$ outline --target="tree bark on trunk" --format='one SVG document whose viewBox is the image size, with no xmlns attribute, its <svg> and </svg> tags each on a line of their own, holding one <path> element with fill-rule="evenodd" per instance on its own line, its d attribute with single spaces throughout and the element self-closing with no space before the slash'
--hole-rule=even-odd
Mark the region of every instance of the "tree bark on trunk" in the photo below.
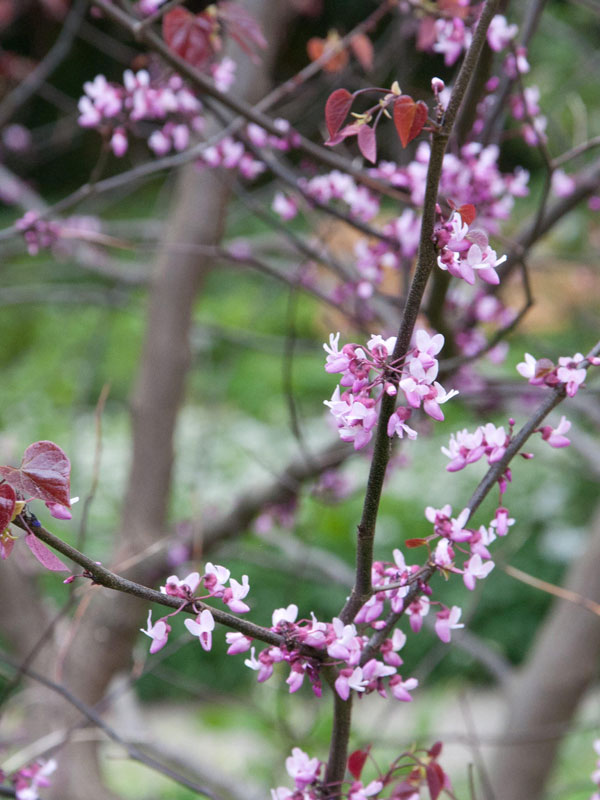
<svg viewBox="0 0 600 800">
<path fill-rule="evenodd" d="M 535 640 L 529 656 L 509 691 L 506 721 L 501 738 L 509 744 L 502 744 L 495 753 L 491 774 L 495 800 L 536 800 L 544 796 L 544 787 L 552 769 L 558 748 L 584 694 L 598 673 L 598 663 L 600 655 L 600 618 L 588 609 L 567 600 L 557 600 Z M 565 587 L 594 602 L 600 601 L 600 508 L 598 507 L 591 529 L 587 548 L 569 569 Z"/>
</svg>

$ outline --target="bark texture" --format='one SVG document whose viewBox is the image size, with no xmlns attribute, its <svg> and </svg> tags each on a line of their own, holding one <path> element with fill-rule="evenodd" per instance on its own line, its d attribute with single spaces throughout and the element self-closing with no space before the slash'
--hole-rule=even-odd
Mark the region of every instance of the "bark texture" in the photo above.
<svg viewBox="0 0 600 800">
<path fill-rule="evenodd" d="M 544 787 L 554 764 L 558 748 L 584 694 L 597 675 L 600 652 L 600 618 L 585 607 L 563 600 L 557 600 L 535 640 L 530 654 L 509 692 L 507 717 L 501 738 L 505 744 L 498 748 L 492 767 L 492 784 L 496 800 L 536 800 L 544 796 Z M 586 549 L 570 568 L 565 587 L 595 602 L 600 600 L 600 506 L 591 525 L 589 542 Z"/>
</svg>

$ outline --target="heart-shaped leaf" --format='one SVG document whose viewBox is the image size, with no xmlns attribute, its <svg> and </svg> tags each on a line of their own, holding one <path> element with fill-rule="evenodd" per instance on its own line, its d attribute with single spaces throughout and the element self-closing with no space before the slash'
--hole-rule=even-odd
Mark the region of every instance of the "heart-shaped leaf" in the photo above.
<svg viewBox="0 0 600 800">
<path fill-rule="evenodd" d="M 162 22 L 163 37 L 169 48 L 186 61 L 200 69 L 205 66 L 215 53 L 210 34 L 213 33 L 214 25 L 204 14 L 195 15 L 183 8 L 175 8 L 165 14 Z"/>
<path fill-rule="evenodd" d="M 4 466 L 0 468 L 0 473 L 16 492 L 22 494 L 24 498 L 36 498 L 47 502 L 58 503 L 65 506 L 70 507 L 70 462 L 63 450 L 57 445 L 49 441 L 39 441 L 26 448 L 20 468 L 16 468 Z"/>
<path fill-rule="evenodd" d="M 428 111 L 426 104 L 422 101 L 415 102 L 413 98 L 407 95 L 402 95 L 394 101 L 393 115 L 394 122 L 403 147 L 406 147 L 408 143 L 418 136 L 424 126 L 427 119 Z"/>
<path fill-rule="evenodd" d="M 7 483 L 0 484 L 0 534 L 4 531 L 12 520 L 15 509 L 16 497 L 14 489 Z"/>
<path fill-rule="evenodd" d="M 25 535 L 25 542 L 38 561 L 46 568 L 52 571 L 65 571 L 70 572 L 69 568 L 53 553 L 39 540 L 32 534 Z"/>
<path fill-rule="evenodd" d="M 444 782 L 445 774 L 440 765 L 435 762 L 432 762 L 426 766 L 426 775 L 429 792 L 431 800 L 437 800 L 438 797 L 444 786 Z"/>
<path fill-rule="evenodd" d="M 456 210 L 460 215 L 464 224 L 471 225 L 474 220 L 476 216 L 476 207 L 472 204 L 463 204 Z"/>
<path fill-rule="evenodd" d="M 352 752 L 348 758 L 348 770 L 357 781 L 359 780 L 365 763 L 370 751 L 370 747 L 364 749 L 360 749 Z"/>
<path fill-rule="evenodd" d="M 340 88 L 333 92 L 329 97 L 326 103 L 325 110 L 325 120 L 330 137 L 333 138 L 343 124 L 349 112 L 353 102 L 353 95 L 346 89 Z"/>
<path fill-rule="evenodd" d="M 375 130 L 367 124 L 362 124 L 358 132 L 358 146 L 363 157 L 372 163 L 376 163 L 376 152 L 377 148 Z"/>
</svg>

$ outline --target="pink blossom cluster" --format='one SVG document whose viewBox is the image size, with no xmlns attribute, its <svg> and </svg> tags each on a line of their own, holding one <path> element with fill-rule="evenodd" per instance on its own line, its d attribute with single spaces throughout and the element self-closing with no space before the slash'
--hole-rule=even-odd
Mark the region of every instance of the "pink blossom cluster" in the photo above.
<svg viewBox="0 0 600 800">
<path fill-rule="evenodd" d="M 459 154 L 447 153 L 444 157 L 439 190 L 440 197 L 453 201 L 457 207 L 466 204 L 473 204 L 477 209 L 480 224 L 493 234 L 499 231 L 498 221 L 508 219 L 514 205 L 514 198 L 525 196 L 528 192 L 529 173 L 518 166 L 513 173 L 501 173 L 498 167 L 499 147 L 495 145 L 484 147 L 476 142 L 469 142 L 462 147 Z M 370 172 L 375 176 L 388 181 L 394 186 L 407 189 L 410 193 L 412 202 L 419 207 L 423 204 L 430 151 L 430 145 L 426 142 L 421 142 L 416 150 L 415 157 L 407 166 L 400 166 L 393 162 L 381 162 Z"/>
<path fill-rule="evenodd" d="M 410 262 L 415 257 L 418 248 L 420 232 L 420 220 L 412 209 L 405 209 L 400 216 L 388 221 L 382 228 L 382 234 L 387 238 L 376 241 L 364 238 L 360 238 L 354 246 L 355 262 L 356 269 L 359 274 L 359 281 L 355 290 L 357 295 L 363 299 L 369 297 L 373 294 L 373 286 L 381 283 L 387 269 L 399 269 L 404 260 Z"/>
<path fill-rule="evenodd" d="M 264 163 L 256 158 L 247 150 L 242 142 L 230 136 L 225 136 L 215 145 L 205 148 L 197 162 L 197 166 L 215 167 L 239 171 L 240 175 L 247 180 L 253 180 L 265 171 L 266 167 Z"/>
<path fill-rule="evenodd" d="M 480 12 L 480 6 L 476 4 L 470 7 L 468 2 L 463 1 L 456 5 L 456 10 L 462 12 L 451 16 L 447 13 L 442 17 L 436 18 L 428 16 L 421 19 L 417 45 L 419 49 L 429 52 L 435 52 L 444 56 L 445 66 L 452 66 L 469 46 L 472 39 L 472 30 Z M 496 52 L 506 49 L 514 39 L 518 31 L 517 25 L 508 23 L 504 15 L 494 15 L 487 32 L 487 41 L 491 49 Z"/>
<path fill-rule="evenodd" d="M 286 759 L 286 770 L 294 782 L 294 791 L 286 787 L 281 787 L 271 790 L 271 800 L 317 800 L 323 796 L 323 785 L 320 775 L 323 765 L 316 757 L 312 759 L 299 748 L 295 747 L 292 751 L 292 755 Z M 366 786 L 358 779 L 350 785 L 348 792 L 343 795 L 350 800 L 366 800 L 379 794 L 384 786 L 384 782 L 380 780 L 373 780 Z"/>
<path fill-rule="evenodd" d="M 216 145 L 205 148 L 197 163 L 199 166 L 220 167 L 227 169 L 237 169 L 243 178 L 253 180 L 265 171 L 266 165 L 254 156 L 251 151 L 244 146 L 243 142 L 230 136 L 225 136 Z M 274 120 L 274 126 L 280 131 L 280 135 L 269 134 L 266 130 L 254 123 L 250 123 L 246 128 L 245 134 L 250 143 L 256 148 L 286 151 L 294 147 L 297 140 L 297 134 L 291 127 L 289 121 L 279 118 Z M 278 209 L 273 208 L 286 220 L 294 217 L 297 209 L 294 201 L 286 198 L 281 194 L 281 199 L 277 198 Z"/>
<path fill-rule="evenodd" d="M 40 250 L 51 247 L 57 242 L 60 237 L 61 229 L 60 225 L 54 221 L 41 219 L 39 213 L 35 211 L 27 211 L 14 225 L 23 235 L 29 255 L 37 255 Z"/>
<path fill-rule="evenodd" d="M 348 759 L 348 767 L 353 779 L 348 785 L 343 787 L 340 796 L 347 800 L 363 800 L 380 797 L 383 790 L 387 788 L 387 796 L 396 800 L 417 800 L 421 797 L 420 788 L 426 787 L 431 797 L 437 797 L 442 789 L 452 796 L 452 786 L 448 776 L 437 761 L 442 751 L 442 744 L 438 741 L 428 750 L 418 750 L 412 749 L 395 760 L 388 771 L 366 784 L 360 778 L 369 749 L 355 751 Z M 327 792 L 321 774 L 324 764 L 318 758 L 311 758 L 296 746 L 292 751 L 292 755 L 286 759 L 286 770 L 294 782 L 294 790 L 281 786 L 271 791 L 271 800 L 320 800 Z M 393 784 L 392 793 L 388 791 Z"/>
<path fill-rule="evenodd" d="M 320 697 L 322 690 L 320 675 L 322 659 L 316 652 L 314 656 L 306 653 L 306 647 L 326 653 L 334 663 L 341 666 L 335 684 L 335 690 L 342 699 L 347 700 L 352 690 L 361 696 L 376 691 L 383 697 L 387 696 L 384 679 L 388 679 L 387 685 L 393 697 L 401 701 L 408 702 L 412 700 L 410 693 L 419 683 L 415 678 L 403 679 L 396 669 L 403 663 L 398 653 L 406 643 L 406 635 L 398 630 L 380 646 L 381 660 L 374 657 L 361 664 L 362 655 L 369 642 L 369 636 L 359 634 L 355 624 L 347 624 L 335 617 L 331 623 L 321 622 L 312 614 L 310 619 L 297 621 L 298 608 L 294 603 L 285 608 L 277 609 L 273 612 L 271 631 L 282 635 L 283 643 L 279 646 L 265 647 L 257 657 L 251 638 L 237 632 L 228 632 L 225 639 L 229 645 L 228 654 L 237 654 L 250 650 L 250 657 L 245 660 L 246 666 L 257 672 L 257 680 L 262 683 L 271 677 L 276 663 L 286 662 L 291 669 L 287 681 L 290 693 L 298 691 L 307 676 L 316 696 Z M 360 611 L 355 620 L 356 624 L 375 619 L 383 612 L 384 604 L 382 600 L 377 606 L 378 613 L 374 617 L 372 608 Z M 374 577 L 378 574 L 374 566 Z M 394 577 L 398 574 L 394 567 Z"/>
<path fill-rule="evenodd" d="M 230 571 L 225 567 L 207 562 L 203 577 L 197 572 L 190 573 L 186 578 L 181 580 L 175 575 L 168 577 L 164 586 L 160 587 L 162 593 L 183 600 L 180 608 L 152 623 L 152 611 L 148 612 L 147 627 L 140 630 L 152 639 L 149 653 L 154 654 L 166 645 L 172 628 L 168 620 L 189 604 L 196 610 L 195 601 L 209 597 L 221 599 L 233 613 L 244 613 L 251 610 L 244 600 L 250 589 L 248 575 L 243 575 L 241 583 L 230 577 Z M 212 645 L 212 631 L 215 625 L 213 617 L 209 609 L 205 608 L 198 611 L 195 620 L 186 619 L 184 624 L 190 633 L 198 638 L 201 645 L 205 650 L 210 650 Z M 195 593 L 202 582 L 207 594 L 200 597 Z"/>
<path fill-rule="evenodd" d="M 493 325 L 498 328 L 504 328 L 512 323 L 515 318 L 515 311 L 505 305 L 499 297 L 482 290 L 477 291 L 474 296 L 462 290 L 467 288 L 463 284 L 449 291 L 447 297 L 447 310 L 453 317 L 453 327 L 455 331 L 454 341 L 461 354 L 468 357 L 473 357 L 484 351 L 488 344 L 488 338 L 483 326 Z M 509 348 L 505 341 L 501 341 L 486 353 L 487 357 L 494 363 L 501 363 L 506 357 Z"/>
<path fill-rule="evenodd" d="M 17 800 L 39 800 L 39 789 L 50 786 L 50 781 L 49 777 L 55 770 L 57 766 L 55 759 L 50 759 L 46 760 L 38 760 L 22 768 L 9 778 L 13 784 Z M 0 782 L 4 777 L 2 771 L 0 771 Z"/>
<path fill-rule="evenodd" d="M 334 169 L 332 172 L 314 177 L 309 179 L 303 178 L 298 182 L 300 188 L 306 197 L 322 204 L 338 201 L 345 206 L 350 216 L 367 223 L 376 216 L 380 208 L 379 200 L 364 186 L 359 186 L 351 176 Z M 298 212 L 298 205 L 296 199 L 278 191 L 275 196 L 272 206 L 273 210 L 285 220 L 293 218 Z"/>
<path fill-rule="evenodd" d="M 501 460 L 511 440 L 513 422 L 511 419 L 508 433 L 503 426 L 498 427 L 491 423 L 479 426 L 472 434 L 467 429 L 451 434 L 448 447 L 441 447 L 442 452 L 451 460 L 445 470 L 452 472 L 461 470 L 468 465 L 476 462 L 483 457 L 487 458 L 487 463 L 491 465 Z"/>
<path fill-rule="evenodd" d="M 395 336 L 385 339 L 379 335 L 374 335 L 369 339 L 366 349 L 357 344 L 346 344 L 339 350 L 339 333 L 330 335 L 329 345 L 323 345 L 327 354 L 325 370 L 330 373 L 341 373 L 340 386 L 336 387 L 330 401 L 323 401 L 335 418 L 341 440 L 353 443 L 356 450 L 368 445 L 378 418 L 378 407 L 384 394 L 395 396 L 400 387 L 409 406 L 399 406 L 390 417 L 386 431 L 391 438 L 396 434 L 401 438 L 406 435 L 413 440 L 418 434 L 406 424 L 413 410 L 422 407 L 429 416 L 440 421 L 445 418 L 439 406 L 458 393 L 454 390 L 447 392 L 436 379 L 439 366 L 436 356 L 443 347 L 444 337 L 440 334 L 430 336 L 424 329 L 415 333 L 415 345 L 400 365 L 390 361 L 396 342 Z"/>
<path fill-rule="evenodd" d="M 154 79 L 147 70 L 140 70 L 136 73 L 127 69 L 123 76 L 123 85 L 108 82 L 103 75 L 98 75 L 93 81 L 84 83 L 85 94 L 80 98 L 78 105 L 80 116 L 78 121 L 81 126 L 110 132 L 110 147 L 117 157 L 123 156 L 128 150 L 128 133 L 146 138 L 150 149 L 158 156 L 162 156 L 172 150 L 181 151 L 188 147 L 192 134 L 200 132 L 204 125 L 201 102 L 178 75 L 174 74 L 166 78 Z"/>
<path fill-rule="evenodd" d="M 559 357 L 557 366 L 548 358 L 537 359 L 529 353 L 525 353 L 525 361 L 518 364 L 516 368 L 520 375 L 526 378 L 531 385 L 543 385 L 554 387 L 562 383 L 565 387 L 567 395 L 572 398 L 583 384 L 586 377 L 586 369 L 580 365 L 586 359 L 581 353 L 577 353 L 570 357 Z M 596 366 L 600 366 L 600 358 L 592 356 L 587 358 L 588 363 Z"/>
<path fill-rule="evenodd" d="M 434 235 L 439 252 L 437 259 L 438 266 L 455 277 L 460 278 L 473 286 L 476 274 L 487 283 L 496 285 L 501 281 L 495 269 L 506 260 L 506 255 L 499 258 L 489 244 L 488 236 L 482 229 L 470 227 L 463 219 L 459 212 L 454 211 L 447 220 L 436 227 Z"/>
<path fill-rule="evenodd" d="M 546 139 L 545 132 L 547 125 L 547 118 L 541 113 L 539 103 L 540 91 L 537 86 L 524 87 L 522 92 L 511 95 L 509 99 L 509 105 L 513 118 L 518 121 L 522 121 L 520 132 L 525 142 L 533 147 Z M 520 73 L 528 71 L 520 68 L 526 66 L 517 61 Z M 564 174 L 562 170 L 557 172 Z"/>
<path fill-rule="evenodd" d="M 489 545 L 499 536 L 505 536 L 515 520 L 509 517 L 509 511 L 501 506 L 497 508 L 494 518 L 488 527 L 481 525 L 477 530 L 465 527 L 470 515 L 470 508 L 464 508 L 456 518 L 451 517 L 452 510 L 449 504 L 440 509 L 426 507 L 425 516 L 433 525 L 434 532 L 433 538 L 440 537 L 430 560 L 442 571 L 462 574 L 464 583 L 467 589 L 474 590 L 477 581 L 486 578 L 494 567 L 489 550 Z M 449 641 L 451 629 L 463 627 L 458 621 L 460 617 L 460 609 L 455 606 L 451 609 L 444 608 L 437 615 L 435 626 L 436 632 L 442 641 Z M 468 556 L 461 568 L 454 563 L 458 553 Z M 415 613 L 426 614 L 429 608 L 422 608 Z M 428 537 L 427 543 L 432 542 L 432 537 Z"/>
</svg>

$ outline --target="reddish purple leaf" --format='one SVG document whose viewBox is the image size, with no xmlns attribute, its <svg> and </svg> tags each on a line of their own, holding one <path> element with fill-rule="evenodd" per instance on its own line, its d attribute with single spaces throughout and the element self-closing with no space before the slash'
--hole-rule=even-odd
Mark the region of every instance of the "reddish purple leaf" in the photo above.
<svg viewBox="0 0 600 800">
<path fill-rule="evenodd" d="M 440 765 L 435 762 L 432 762 L 426 766 L 426 775 L 429 792 L 431 800 L 437 800 L 438 797 L 444 785 L 445 774 Z"/>
<path fill-rule="evenodd" d="M 461 217 L 464 224 L 471 225 L 474 220 L 476 216 L 476 207 L 472 204 L 462 204 L 457 210 Z"/>
<path fill-rule="evenodd" d="M 364 124 L 359 128 L 358 135 L 358 143 L 359 149 L 364 158 L 372 163 L 376 163 L 376 153 L 377 147 L 375 131 L 368 124 Z"/>
<path fill-rule="evenodd" d="M 25 535 L 25 542 L 38 561 L 46 568 L 52 571 L 66 571 L 70 572 L 69 568 L 40 541 L 32 534 Z"/>
<path fill-rule="evenodd" d="M 24 499 L 35 498 L 48 502 L 57 503 L 70 507 L 70 462 L 63 450 L 57 445 L 49 441 L 40 441 L 29 446 L 25 451 L 20 468 L 16 468 L 4 466 L 0 468 L 0 473 L 16 492 L 22 494 Z"/>
<path fill-rule="evenodd" d="M 443 745 L 441 741 L 436 741 L 429 750 L 428 753 L 431 757 L 431 758 L 436 759 L 441 753 Z"/>
<path fill-rule="evenodd" d="M 345 89 L 341 88 L 332 93 L 327 100 L 325 108 L 325 117 L 327 128 L 331 138 L 333 138 L 343 124 L 349 112 L 353 102 L 353 95 Z"/>
<path fill-rule="evenodd" d="M 422 101 L 415 102 L 413 98 L 407 95 L 402 95 L 394 101 L 393 116 L 394 122 L 403 147 L 406 147 L 408 143 L 414 139 L 422 130 L 427 119 L 428 111 L 426 104 Z"/>
<path fill-rule="evenodd" d="M 216 53 L 211 35 L 217 31 L 217 25 L 216 20 L 210 19 L 204 14 L 195 15 L 183 8 L 175 8 L 165 14 L 162 22 L 163 38 L 170 49 L 186 61 L 201 70 Z"/>
<path fill-rule="evenodd" d="M 405 541 L 406 547 L 411 548 L 416 548 L 425 545 L 427 541 L 425 538 L 413 538 Z"/>
<path fill-rule="evenodd" d="M 11 521 L 15 510 L 16 496 L 13 488 L 7 483 L 0 484 L 0 534 L 5 530 Z"/>
<path fill-rule="evenodd" d="M 361 749 L 352 752 L 348 758 L 348 770 L 357 781 L 359 780 L 365 763 L 370 751 L 370 747 L 363 750 Z"/>
</svg>

